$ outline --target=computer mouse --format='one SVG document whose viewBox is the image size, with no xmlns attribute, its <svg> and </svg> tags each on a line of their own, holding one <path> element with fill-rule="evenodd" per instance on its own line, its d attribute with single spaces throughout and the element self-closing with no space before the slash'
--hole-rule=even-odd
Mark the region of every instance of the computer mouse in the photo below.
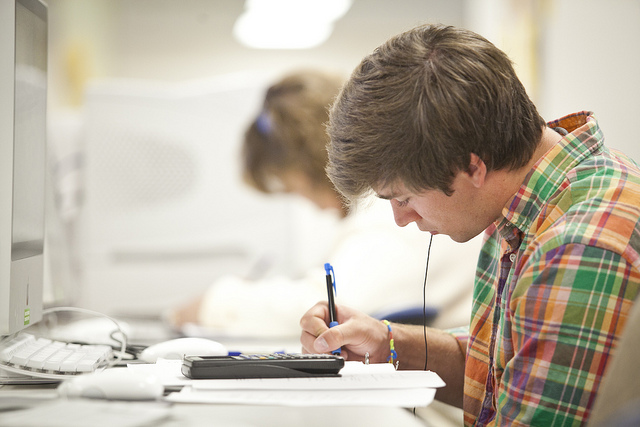
<svg viewBox="0 0 640 427">
<path fill-rule="evenodd" d="M 146 400 L 154 400 L 160 398 L 164 392 L 164 387 L 160 380 L 157 376 L 133 371 L 127 368 L 111 368 L 103 371 L 80 375 L 74 378 L 66 380 L 56 389 L 61 397 L 76 398 L 84 398 L 139 401 Z"/>
<path fill-rule="evenodd" d="M 166 359 L 176 359 L 181 360 L 185 355 L 204 356 L 223 356 L 228 354 L 227 348 L 220 343 L 206 338 L 190 337 L 173 339 L 149 346 L 140 353 L 138 357 L 141 360 L 148 363 L 155 363 L 159 358 Z"/>
</svg>

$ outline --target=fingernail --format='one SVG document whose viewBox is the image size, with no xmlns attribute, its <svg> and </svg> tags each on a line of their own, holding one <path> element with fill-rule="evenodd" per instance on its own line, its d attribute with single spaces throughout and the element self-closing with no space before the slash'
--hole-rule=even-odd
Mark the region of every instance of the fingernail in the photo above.
<svg viewBox="0 0 640 427">
<path fill-rule="evenodd" d="M 325 339 L 323 338 L 319 338 L 315 341 L 314 346 L 316 350 L 316 351 L 321 352 L 321 353 L 329 351 L 329 347 Z"/>
</svg>

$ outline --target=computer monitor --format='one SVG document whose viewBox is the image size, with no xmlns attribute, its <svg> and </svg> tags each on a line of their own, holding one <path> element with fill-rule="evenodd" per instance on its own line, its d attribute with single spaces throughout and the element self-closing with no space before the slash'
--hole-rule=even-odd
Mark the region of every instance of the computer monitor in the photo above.
<svg viewBox="0 0 640 427">
<path fill-rule="evenodd" d="M 39 0 L 2 0 L 0 4 L 0 336 L 13 334 L 41 320 L 43 308 L 43 282 L 44 244 L 46 144 L 47 32 L 47 6 Z"/>
</svg>

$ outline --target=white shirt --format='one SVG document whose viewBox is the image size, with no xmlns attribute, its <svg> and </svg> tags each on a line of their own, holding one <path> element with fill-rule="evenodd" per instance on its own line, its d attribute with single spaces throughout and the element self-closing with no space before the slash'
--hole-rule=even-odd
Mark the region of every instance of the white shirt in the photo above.
<svg viewBox="0 0 640 427">
<path fill-rule="evenodd" d="M 420 231 L 414 226 L 399 228 L 394 221 L 390 205 L 387 201 L 377 200 L 368 205 L 360 208 L 338 222 L 333 244 L 325 259 L 334 267 L 337 291 L 336 302 L 372 314 L 422 306 L 425 269 L 430 235 Z M 244 336 L 296 336 L 300 334 L 299 319 L 316 302 L 328 299 L 323 264 L 306 272 L 302 278 L 275 277 L 254 281 L 235 276 L 226 276 L 213 283 L 206 292 L 199 314 L 200 324 L 218 332 Z M 451 327 L 465 325 L 468 321 L 475 268 L 480 246 L 480 236 L 465 244 L 455 243 L 446 236 L 434 236 L 430 256 L 426 295 L 426 304 L 440 310 L 435 322 L 436 327 Z"/>
</svg>

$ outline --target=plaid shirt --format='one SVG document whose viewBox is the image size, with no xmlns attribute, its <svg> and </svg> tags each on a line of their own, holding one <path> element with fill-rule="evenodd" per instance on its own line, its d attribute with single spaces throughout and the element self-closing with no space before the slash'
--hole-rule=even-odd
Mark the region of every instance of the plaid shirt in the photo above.
<svg viewBox="0 0 640 427">
<path fill-rule="evenodd" d="M 551 426 L 580 425 L 586 422 L 605 368 L 625 324 L 629 311 L 640 288 L 640 170 L 630 159 L 605 147 L 601 130 L 591 113 L 581 112 L 548 124 L 550 128 L 561 127 L 570 132 L 534 166 L 517 193 L 502 211 L 503 217 L 487 229 L 478 264 L 471 321 L 468 332 L 454 334 L 466 353 L 464 412 L 465 425 Z"/>
</svg>

